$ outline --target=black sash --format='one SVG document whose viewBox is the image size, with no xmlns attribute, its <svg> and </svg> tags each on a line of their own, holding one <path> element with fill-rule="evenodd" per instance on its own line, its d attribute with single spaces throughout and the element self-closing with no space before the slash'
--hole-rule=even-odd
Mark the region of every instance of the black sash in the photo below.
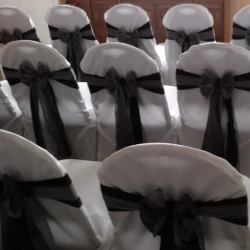
<svg viewBox="0 0 250 250">
<path fill-rule="evenodd" d="M 40 198 L 54 200 L 63 203 L 63 204 L 77 208 L 81 207 L 82 203 L 72 186 L 71 180 L 67 174 L 61 178 L 36 181 L 23 182 L 19 182 L 13 178 L 5 174 L 0 182 L 0 192 L 1 190 L 0 203 L 1 231 L 2 241 L 0 244 L 2 250 L 54 250 L 56 247 L 53 237 L 42 207 L 39 203 L 36 198 Z M 46 240 L 40 230 L 47 235 Z"/>
<path fill-rule="evenodd" d="M 183 90 L 199 88 L 201 93 L 204 97 L 209 99 L 209 111 L 208 118 L 202 149 L 214 154 L 227 160 L 232 165 L 237 169 L 238 157 L 238 143 L 237 141 L 238 137 L 235 123 L 232 99 L 231 96 L 234 89 L 235 88 L 247 91 L 250 91 L 250 73 L 234 76 L 230 73 L 225 74 L 221 79 L 217 79 L 206 69 L 201 76 L 177 69 L 176 73 L 176 77 L 178 90 Z M 226 145 L 221 124 L 221 99 L 227 110 L 228 121 L 227 124 L 227 132 Z"/>
<path fill-rule="evenodd" d="M 37 35 L 36 30 L 34 27 L 33 29 L 32 29 L 28 31 L 23 33 L 18 29 L 14 29 L 13 33 L 11 34 L 8 30 L 4 29 L 3 28 L 0 32 L 0 43 L 6 44 L 12 41 L 23 40 L 31 40 L 35 41 L 40 42 L 40 41 Z"/>
<path fill-rule="evenodd" d="M 233 23 L 233 30 L 232 39 L 237 40 L 241 40 L 245 39 L 247 44 L 250 46 L 250 28 L 246 28 L 239 25 L 235 23 Z"/>
<path fill-rule="evenodd" d="M 200 41 L 212 42 L 216 40 L 215 39 L 214 31 L 213 27 L 210 27 L 210 28 L 203 30 L 199 32 L 194 32 L 189 35 L 185 34 L 185 32 L 181 31 L 178 32 L 173 30 L 167 29 L 167 33 L 166 38 L 170 40 L 175 40 L 177 43 L 182 49 L 182 53 L 187 51 L 191 46 L 200 44 Z"/>
<path fill-rule="evenodd" d="M 80 63 L 83 58 L 86 51 L 83 50 L 82 45 L 82 39 L 90 40 L 95 41 L 96 39 L 90 24 L 89 24 L 80 29 L 76 27 L 73 32 L 66 31 L 68 30 L 61 29 L 51 26 L 49 26 L 50 34 L 52 40 L 59 40 L 64 43 L 67 44 L 67 52 L 66 59 L 69 61 L 77 76 L 78 81 L 85 81 L 83 73 L 80 67 Z"/>
<path fill-rule="evenodd" d="M 142 127 L 137 96 L 137 88 L 140 87 L 154 93 L 160 94 L 164 94 L 164 89 L 162 85 L 160 73 L 157 73 L 150 75 L 137 78 L 135 73 L 132 71 L 127 74 L 126 79 L 120 78 L 116 70 L 112 68 L 106 72 L 106 77 L 102 77 L 94 75 L 84 74 L 90 90 L 91 94 L 95 93 L 106 88 L 109 94 L 115 98 L 116 104 L 116 149 L 119 150 L 125 147 L 132 145 L 143 143 L 143 136 Z"/>
<path fill-rule="evenodd" d="M 151 26 L 149 22 L 139 28 L 130 33 L 125 30 L 126 29 L 120 28 L 120 29 L 113 26 L 107 23 L 106 22 L 107 30 L 107 36 L 111 38 L 117 38 L 118 41 L 124 43 L 129 44 L 131 45 L 139 48 L 139 40 L 142 39 L 152 39 L 154 38 Z"/>
<path fill-rule="evenodd" d="M 40 102 L 45 120 L 48 130 L 56 145 L 57 149 L 57 157 L 60 159 L 67 159 L 72 157 L 73 153 L 65 131 L 64 125 L 60 116 L 52 86 L 49 80 L 52 79 L 57 81 L 69 87 L 77 89 L 79 88 L 74 76 L 70 68 L 66 68 L 58 71 L 50 72 L 48 68 L 40 62 L 36 71 L 29 62 L 24 62 L 19 66 L 19 70 L 3 67 L 3 71 L 8 81 L 11 86 L 21 82 L 30 87 L 30 104 L 32 116 L 34 132 L 37 144 L 45 149 L 47 149 L 42 130 L 42 127 L 39 114 L 39 102 Z"/>
<path fill-rule="evenodd" d="M 116 188 L 113 188 L 101 185 L 101 188 L 104 199 L 109 211 L 115 212 L 134 211 L 139 211 L 141 220 L 147 229 L 156 237 L 157 235 L 161 237 L 161 245 L 160 250 L 176 249 L 181 250 L 205 250 L 204 235 L 203 236 L 202 224 L 198 216 L 211 217 L 215 218 L 238 225 L 247 226 L 248 224 L 248 207 L 247 196 L 234 199 L 230 199 L 218 201 L 200 202 L 202 201 L 193 201 L 189 195 L 185 194 L 177 201 L 170 199 L 165 199 L 162 189 L 155 190 L 152 194 L 147 197 L 143 197 L 142 195 L 128 193 Z"/>
</svg>

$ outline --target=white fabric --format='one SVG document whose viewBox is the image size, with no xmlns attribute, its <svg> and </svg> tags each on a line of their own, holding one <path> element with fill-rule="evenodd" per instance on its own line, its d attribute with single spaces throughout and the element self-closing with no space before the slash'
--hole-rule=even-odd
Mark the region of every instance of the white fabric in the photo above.
<svg viewBox="0 0 250 250">
<path fill-rule="evenodd" d="M 104 15 L 105 22 L 119 29 L 124 28 L 127 32 L 131 32 L 134 30 L 139 28 L 145 24 L 149 22 L 149 18 L 147 12 L 138 6 L 130 4 L 118 4 L 109 9 Z M 161 54 L 161 52 L 158 54 L 159 51 L 156 48 L 156 39 L 139 39 L 139 48 L 141 49 L 154 59 L 160 69 L 166 67 L 166 63 Z M 107 42 L 118 42 L 117 38 L 111 38 L 107 37 Z"/>
<path fill-rule="evenodd" d="M 10 7 L 5 6 L 7 7 L 0 7 L 0 31 L 3 29 L 5 29 L 12 33 L 14 30 L 15 29 L 19 29 L 23 33 L 34 28 L 35 28 L 33 22 L 27 13 L 24 11 L 15 7 Z"/>
<path fill-rule="evenodd" d="M 213 17 L 207 8 L 201 5 L 193 4 L 181 4 L 173 7 L 168 10 L 164 17 L 162 22 L 164 27 L 171 30 L 177 31 L 183 31 L 187 34 L 194 32 L 198 32 L 206 29 L 213 26 L 214 22 Z M 175 85 L 175 74 L 176 64 L 182 51 L 182 49 L 174 40 L 170 40 L 166 39 L 165 44 L 165 52 L 168 68 L 168 79 L 167 81 L 168 85 Z M 200 41 L 201 44 L 205 42 Z"/>
<path fill-rule="evenodd" d="M 250 5 L 247 5 L 234 15 L 233 20 L 233 22 L 247 29 L 250 27 L 250 23 L 249 19 L 250 15 Z M 247 44 L 245 39 L 238 40 L 232 39 L 231 40 L 231 44 L 233 44 L 244 48 L 248 50 L 250 50 L 250 46 Z"/>
<path fill-rule="evenodd" d="M 61 118 L 64 124 L 65 130 L 77 159 L 95 160 L 96 148 L 96 119 L 93 110 L 87 109 L 83 98 L 79 89 L 74 89 L 69 87 L 54 80 L 50 80 L 56 99 Z M 2 49 L 2 53 L 0 55 L 0 63 L 5 67 L 16 69 L 18 69 L 20 64 L 24 61 L 29 61 L 36 70 L 38 62 L 42 62 L 49 67 L 50 71 L 55 71 L 69 67 L 69 63 L 54 49 L 42 44 L 32 41 L 17 41 L 8 44 Z M 30 97 L 30 88 L 22 83 L 17 84 L 12 86 L 13 95 L 16 99 L 23 113 L 24 137 L 34 142 L 35 142 L 31 113 L 29 95 Z M 55 146 L 50 135 L 46 129 L 41 109 L 40 107 L 40 116 L 43 128 L 43 132 L 49 152 L 55 154 Z"/>
<path fill-rule="evenodd" d="M 22 112 L 19 107 L 17 103 L 17 102 L 12 95 L 10 87 L 7 81 L 3 80 L 4 81 L 0 81 L 0 111 L 1 109 L 0 118 L 0 129 L 6 130 L 17 134 L 22 135 L 23 131 L 22 120 Z"/>
<path fill-rule="evenodd" d="M 60 5 L 54 7 L 49 10 L 48 11 L 45 18 L 46 22 L 50 25 L 57 28 L 62 28 L 70 32 L 75 31 L 73 30 L 77 27 L 81 29 L 90 23 L 89 19 L 85 11 L 77 7 L 76 7 L 69 5 Z M 52 40 L 52 46 L 56 49 L 57 49 L 65 58 L 67 54 L 67 45 L 59 40 Z M 83 49 L 85 52 L 92 47 L 98 44 L 99 44 L 97 40 L 91 41 L 93 40 L 82 39 L 81 45 Z"/>
<path fill-rule="evenodd" d="M 66 173 L 66 172 L 59 162 L 51 155 L 46 151 L 27 140 L 17 135 L 4 131 L 0 131 L 0 155 L 1 159 L 0 168 L 0 176 L 6 174 L 16 179 L 21 182 L 44 180 L 63 177 Z M 37 199 L 43 208 L 46 218 L 50 228 L 58 250 L 83 249 L 96 250 L 101 245 L 103 240 L 102 235 L 99 235 L 97 230 L 99 225 L 94 224 L 95 221 L 91 221 L 91 217 L 88 213 L 88 210 L 83 201 L 83 205 L 79 208 L 75 208 L 61 203 L 60 202 L 47 199 Z M 45 238 L 47 232 L 42 232 Z"/>
<path fill-rule="evenodd" d="M 72 180 L 76 189 L 76 190 L 84 204 L 88 213 L 96 228 L 98 235 L 102 235 L 104 241 L 100 249 L 105 249 L 109 250 L 113 242 L 113 238 L 114 230 L 113 225 L 111 221 L 101 193 L 99 179 L 98 181 L 97 172 L 101 166 L 101 162 L 86 161 L 80 160 L 62 160 L 60 162 L 67 172 Z"/>
<path fill-rule="evenodd" d="M 155 62 L 144 52 L 136 48 L 126 44 L 118 43 L 107 43 L 95 47 L 88 51 L 81 63 L 81 68 L 84 73 L 104 77 L 110 68 L 115 68 L 121 78 L 125 78 L 126 74 L 131 70 L 135 72 L 138 77 L 150 75 L 159 72 L 159 70 Z M 148 142 L 174 142 L 174 135 L 171 117 L 169 113 L 168 106 L 165 96 L 160 94 L 156 94 L 138 87 L 138 99 L 142 126 Z M 104 89 L 92 95 L 92 101 L 98 120 L 98 153 L 97 160 L 103 160 L 116 150 L 116 136 L 115 113 L 115 99 L 108 93 L 106 89 Z"/>
<path fill-rule="evenodd" d="M 247 51 L 240 47 L 228 44 L 211 43 L 192 47 L 189 51 L 181 55 L 176 67 L 188 72 L 200 75 L 202 74 L 204 69 L 207 69 L 213 73 L 216 77 L 220 78 L 226 73 L 231 72 L 235 75 L 239 75 L 250 72 L 250 54 L 245 52 Z M 178 99 L 181 115 L 181 125 L 179 129 L 179 143 L 185 145 L 201 149 L 203 141 L 208 117 L 209 105 L 209 101 L 205 97 L 201 95 L 199 88 L 194 89 L 178 91 Z M 250 147 L 250 115 L 249 111 L 250 101 L 249 96 L 250 92 L 237 89 L 234 89 L 232 96 L 232 100 L 234 109 L 236 125 L 238 132 L 238 138 L 239 158 L 238 162 L 241 173 L 250 177 L 250 157 L 249 153 Z M 227 120 L 226 109 L 224 108 L 222 115 L 222 121 L 225 134 L 226 136 L 226 124 Z"/>
<path fill-rule="evenodd" d="M 142 144 L 126 148 L 114 154 L 104 161 L 98 173 L 101 184 L 109 187 L 118 188 L 126 192 L 136 194 L 140 194 L 146 197 L 151 194 L 157 189 L 162 189 L 166 199 L 171 198 L 178 200 L 182 195 L 186 193 L 195 201 L 218 201 L 224 199 L 238 198 L 250 193 L 249 184 L 245 186 L 245 182 L 249 183 L 249 179 L 243 180 L 242 176 L 228 163 L 224 160 L 206 152 L 191 148 L 170 144 Z M 160 249 L 160 237 L 154 238 L 151 232 L 148 231 L 142 222 L 138 211 L 131 212 L 110 212 L 117 236 L 117 240 L 123 250 L 127 250 L 131 249 L 142 250 Z M 202 222 L 204 231 L 206 250 L 219 250 L 223 249 L 232 250 L 245 250 L 249 249 L 249 226 L 240 226 L 229 223 L 213 218 L 202 218 Z"/>
</svg>

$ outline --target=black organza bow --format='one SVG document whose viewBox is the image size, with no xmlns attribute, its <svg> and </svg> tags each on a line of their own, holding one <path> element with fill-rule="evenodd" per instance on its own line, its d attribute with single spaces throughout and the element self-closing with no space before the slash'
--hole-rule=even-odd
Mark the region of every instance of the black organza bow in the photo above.
<svg viewBox="0 0 250 250">
<path fill-rule="evenodd" d="M 131 45 L 135 47 L 139 48 L 139 40 L 142 39 L 152 39 L 154 38 L 151 27 L 150 23 L 149 22 L 145 24 L 137 29 L 135 29 L 131 32 L 125 32 L 127 31 L 123 28 L 117 28 L 107 23 L 106 22 L 108 37 L 113 38 L 117 38 L 118 41 L 124 43 Z"/>
<path fill-rule="evenodd" d="M 13 41 L 20 40 L 28 40 L 39 41 L 39 39 L 36 33 L 36 32 L 35 28 L 23 33 L 18 29 L 14 29 L 13 33 L 10 33 L 8 30 L 4 29 L 0 31 L 0 43 L 6 44 Z"/>
<path fill-rule="evenodd" d="M 132 145 L 139 144 L 143 142 L 143 134 L 141 121 L 139 107 L 137 97 L 137 88 L 140 87 L 155 93 L 164 94 L 164 90 L 161 82 L 161 78 L 159 73 L 154 74 L 149 76 L 141 77 L 137 78 L 136 74 L 132 71 L 127 74 L 125 79 L 120 77 L 115 69 L 111 68 L 106 72 L 106 77 L 102 77 L 85 74 L 85 79 L 87 80 L 90 91 L 92 94 L 96 92 L 105 88 L 109 94 L 113 96 L 115 100 L 116 111 L 115 115 L 116 119 L 116 149 L 119 150 L 125 147 Z"/>
<path fill-rule="evenodd" d="M 127 33 L 125 29 L 119 29 L 117 32 L 117 38 L 119 42 L 128 44 L 133 46 L 139 48 L 139 32 L 136 30 L 132 31 L 134 32 L 128 33 Z"/>
<path fill-rule="evenodd" d="M 67 44 L 67 52 L 66 59 L 69 61 L 77 76 L 78 81 L 84 81 L 84 77 L 83 72 L 82 72 L 80 67 L 80 63 L 83 58 L 86 51 L 84 51 L 83 47 L 84 43 L 82 43 L 82 39 L 93 40 L 94 42 L 95 38 L 91 27 L 90 24 L 80 29 L 76 27 L 73 32 L 70 32 L 64 29 L 59 29 L 52 26 L 49 26 L 50 33 L 52 41 L 53 40 L 59 40 L 64 43 Z"/>
<path fill-rule="evenodd" d="M 54 200 L 76 208 L 80 208 L 82 204 L 80 199 L 76 194 L 72 186 L 70 178 L 66 174 L 63 178 L 26 182 L 19 182 L 15 179 L 5 174 L 0 182 L 0 201 L 1 233 L 1 241 L 0 245 L 2 250 L 51 250 L 55 249 L 56 247 L 52 234 L 43 210 L 40 204 L 35 198 L 42 198 Z M 42 231 L 47 234 L 46 241 L 41 231 Z"/>
<path fill-rule="evenodd" d="M 237 141 L 238 137 L 235 122 L 232 99 L 232 95 L 234 88 L 241 89 L 241 90 L 250 91 L 250 73 L 234 76 L 230 72 L 226 74 L 220 79 L 216 79 L 211 72 L 205 69 L 201 76 L 177 69 L 176 74 L 177 86 L 179 90 L 184 90 L 188 89 L 199 88 L 202 95 L 209 100 L 209 111 L 207 124 L 203 142 L 202 149 L 214 154 L 225 159 L 229 162 L 237 169 L 238 157 L 238 143 Z M 221 123 L 221 113 L 222 107 L 221 105 L 225 106 L 227 111 L 227 134 L 226 139 L 223 135 L 223 131 Z"/>
<path fill-rule="evenodd" d="M 177 201 L 170 199 L 165 199 L 164 195 L 162 190 L 158 189 L 146 198 L 138 194 L 133 194 L 125 192 L 119 189 L 108 187 L 101 185 L 101 188 L 104 199 L 109 210 L 113 212 L 126 211 L 140 211 L 140 216 L 141 220 L 147 229 L 155 236 L 161 236 L 161 246 L 160 250 L 174 249 L 183 250 L 205 250 L 204 236 L 203 234 L 202 225 L 199 216 L 213 217 L 219 219 L 239 225 L 248 225 L 248 219 L 247 196 L 241 197 L 241 198 L 217 201 L 203 202 L 193 202 L 189 195 L 185 194 Z"/>
<path fill-rule="evenodd" d="M 30 104 L 32 115 L 33 124 L 36 141 L 38 145 L 46 149 L 47 149 L 45 141 L 42 130 L 42 125 L 40 120 L 39 109 L 39 101 L 42 108 L 43 114 L 48 131 L 53 139 L 56 146 L 57 152 L 57 157 L 60 159 L 66 159 L 72 157 L 73 155 L 64 127 L 57 105 L 56 100 L 53 89 L 51 85 L 49 80 L 52 79 L 73 88 L 78 88 L 78 85 L 72 73 L 70 68 L 65 69 L 53 72 L 50 72 L 48 68 L 42 63 L 38 63 L 37 70 L 27 61 L 20 64 L 19 70 L 11 69 L 4 67 L 3 66 L 3 70 L 7 80 L 9 81 L 10 85 L 13 85 L 21 82 L 26 85 L 30 87 Z"/>
<path fill-rule="evenodd" d="M 249 47 L 250 45 L 250 28 L 246 28 L 239 25 L 235 23 L 233 23 L 233 30 L 232 39 L 236 40 L 240 40 L 245 39 L 246 42 Z"/>
<path fill-rule="evenodd" d="M 214 31 L 212 27 L 210 28 L 209 28 L 199 32 L 194 32 L 188 35 L 184 32 L 182 31 L 175 31 L 168 29 L 167 30 L 167 34 L 166 38 L 170 40 L 175 40 L 177 43 L 182 49 L 182 53 L 187 51 L 191 46 L 200 44 L 200 41 L 214 41 Z"/>
</svg>

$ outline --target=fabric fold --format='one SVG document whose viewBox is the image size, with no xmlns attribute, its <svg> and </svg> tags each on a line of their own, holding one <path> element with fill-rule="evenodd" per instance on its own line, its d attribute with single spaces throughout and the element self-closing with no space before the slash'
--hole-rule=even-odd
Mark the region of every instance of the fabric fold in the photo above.
<svg viewBox="0 0 250 250">
<path fill-rule="evenodd" d="M 10 85 L 14 85 L 21 82 L 30 87 L 30 102 L 32 117 L 34 132 L 37 144 L 45 149 L 47 149 L 46 143 L 43 134 L 39 111 L 39 103 L 40 103 L 47 129 L 55 143 L 57 152 L 57 157 L 60 159 L 65 159 L 73 157 L 73 153 L 65 131 L 65 129 L 58 109 L 56 100 L 53 89 L 49 80 L 53 79 L 69 87 L 77 89 L 78 85 L 72 72 L 71 73 L 71 68 L 63 69 L 58 71 L 52 72 L 42 63 L 38 63 L 37 69 L 34 69 L 30 63 L 26 61 L 20 64 L 19 70 L 3 67 L 4 74 Z"/>
<path fill-rule="evenodd" d="M 119 150 L 125 147 L 146 142 L 143 138 L 143 131 L 141 121 L 139 106 L 137 96 L 137 87 L 143 88 L 154 93 L 160 94 L 164 94 L 164 90 L 161 81 L 161 77 L 159 73 L 157 73 L 147 76 L 137 78 L 135 72 L 131 71 L 127 74 L 125 79 L 121 78 L 120 77 L 114 68 L 110 68 L 107 72 L 105 77 L 96 76 L 94 75 L 84 74 L 88 84 L 91 94 L 93 94 L 101 90 L 106 89 L 110 95 L 114 97 L 115 101 L 116 134 L 116 149 Z"/>
<path fill-rule="evenodd" d="M 50 35 L 52 40 L 59 40 L 64 43 L 67 44 L 67 50 L 66 59 L 69 61 L 77 76 L 78 81 L 85 81 L 84 78 L 83 72 L 82 72 L 80 67 L 80 63 L 84 56 L 85 52 L 82 46 L 83 44 L 81 39 L 92 40 L 92 41 L 96 40 L 90 24 L 89 24 L 80 29 L 81 28 L 75 27 L 74 31 L 70 32 L 62 28 L 57 28 L 49 25 L 49 27 Z"/>
<path fill-rule="evenodd" d="M 248 205 L 247 196 L 231 199 L 227 199 L 219 201 L 211 201 L 205 202 L 197 201 L 193 201 L 189 195 L 187 194 L 182 195 L 178 201 L 169 198 L 165 198 L 162 190 L 158 189 L 151 193 L 149 196 L 145 197 L 139 194 L 132 194 L 119 189 L 101 185 L 102 194 L 109 211 L 115 212 L 124 211 L 139 211 L 141 220 L 145 227 L 155 236 L 161 236 L 161 250 L 173 249 L 186 250 L 205 250 L 204 235 L 203 236 L 202 224 L 199 217 L 202 216 L 215 218 L 238 225 L 247 226 L 248 224 Z"/>
</svg>

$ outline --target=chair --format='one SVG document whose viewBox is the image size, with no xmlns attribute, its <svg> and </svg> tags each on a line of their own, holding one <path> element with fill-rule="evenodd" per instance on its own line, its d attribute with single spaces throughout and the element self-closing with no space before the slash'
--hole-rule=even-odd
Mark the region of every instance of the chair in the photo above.
<svg viewBox="0 0 250 250">
<path fill-rule="evenodd" d="M 26 12 L 22 10 L 15 7 L 9 7 L 5 6 L 7 7 L 0 7 L 0 44 L 6 44 L 9 42 L 17 40 L 30 40 L 39 41 L 38 34 L 37 36 L 36 30 L 33 23 L 31 19 Z"/>
<path fill-rule="evenodd" d="M 96 119 L 93 110 L 87 109 L 74 74 L 69 64 L 62 55 L 54 49 L 42 44 L 31 41 L 17 41 L 9 44 L 4 47 L 1 54 L 0 59 L 6 78 L 11 86 L 13 94 L 19 105 L 23 113 L 24 137 L 36 143 L 40 146 L 46 149 L 59 159 L 66 159 L 71 158 L 91 160 L 95 160 L 96 154 Z"/>
<path fill-rule="evenodd" d="M 83 75 L 80 68 L 80 63 L 85 54 L 87 50 L 94 46 L 98 44 L 94 34 L 88 17 L 85 11 L 79 8 L 73 6 L 67 5 L 60 5 L 55 7 L 54 7 L 47 12 L 46 18 L 46 22 L 48 23 L 53 47 L 56 49 L 69 61 L 77 76 L 78 81 L 84 81 Z"/>
<path fill-rule="evenodd" d="M 165 44 L 165 50 L 166 58 L 168 66 L 168 85 L 175 85 L 175 80 L 174 76 L 175 74 L 176 64 L 179 58 L 180 54 L 186 51 L 193 45 L 209 42 L 215 41 L 213 26 L 214 22 L 213 17 L 207 8 L 200 5 L 194 4 L 181 4 L 175 6 L 168 10 L 163 19 L 163 25 L 166 29 L 167 32 Z"/>
<path fill-rule="evenodd" d="M 22 112 L 19 107 L 11 92 L 10 86 L 6 80 L 2 80 L 1 82 L 0 80 L 0 108 L 1 112 L 0 117 L 0 129 L 4 130 L 21 135 L 22 135 L 23 131 L 22 120 Z"/>
<path fill-rule="evenodd" d="M 46 151 L 27 140 L 17 135 L 4 131 L 0 131 L 0 146 L 1 164 L 0 169 L 1 197 L 1 210 L 0 214 L 1 222 L 1 249 L 56 249 L 60 250 L 75 249 L 88 249 L 90 250 L 99 249 L 104 241 L 104 235 L 99 234 L 105 225 L 101 224 L 97 219 L 99 215 L 94 213 L 90 216 L 89 211 L 88 202 L 80 199 L 74 188 L 71 180 L 66 171 L 56 159 Z M 94 211 L 97 204 L 91 204 Z"/>
<path fill-rule="evenodd" d="M 135 249 L 139 250 L 162 249 L 193 249 L 218 250 L 222 249 L 233 250 L 244 250 L 249 248 L 249 224 L 248 220 L 249 208 L 249 179 L 241 175 L 226 161 L 204 151 L 177 145 L 152 143 L 132 146 L 117 152 L 104 161 L 98 173 L 103 197 L 110 212 L 110 216 L 115 228 L 116 236 L 115 241 L 118 247 L 124 250 Z"/>
<path fill-rule="evenodd" d="M 250 33 L 249 29 L 250 25 L 249 18 L 250 12 L 249 14 L 250 6 L 250 5 L 247 5 L 234 15 L 233 20 L 233 24 L 232 35 L 231 44 L 233 44 L 244 48 L 248 50 L 250 50 Z"/>
<path fill-rule="evenodd" d="M 92 97 L 92 101 L 98 122 L 98 154 L 97 159 L 101 161 L 117 150 L 127 146 L 144 142 L 174 142 L 173 120 L 170 116 L 159 70 L 156 64 L 146 53 L 135 47 L 125 44 L 112 42 L 97 46 L 88 51 L 81 63 L 81 67 L 90 90 Z"/>
<path fill-rule="evenodd" d="M 138 6 L 133 5 L 129 4 L 118 4 L 109 9 L 104 15 L 105 20 L 107 28 L 107 42 L 120 42 L 129 44 L 139 48 L 148 54 L 157 64 L 159 68 L 163 68 L 166 63 L 161 61 L 161 56 L 157 54 L 156 41 L 154 37 L 152 28 L 150 24 L 149 18 L 147 12 Z"/>
<path fill-rule="evenodd" d="M 249 152 L 250 146 L 249 141 L 250 131 L 249 126 L 250 122 L 249 115 L 249 97 L 250 75 L 249 71 L 250 65 L 250 56 L 245 49 L 229 44 L 212 44 L 194 46 L 187 52 L 181 55 L 177 67 L 176 75 L 178 92 L 178 100 L 181 116 L 181 124 L 179 128 L 179 142 L 180 144 L 208 151 L 227 160 L 244 175 L 250 176 L 250 170 L 249 165 L 250 161 Z"/>
</svg>

